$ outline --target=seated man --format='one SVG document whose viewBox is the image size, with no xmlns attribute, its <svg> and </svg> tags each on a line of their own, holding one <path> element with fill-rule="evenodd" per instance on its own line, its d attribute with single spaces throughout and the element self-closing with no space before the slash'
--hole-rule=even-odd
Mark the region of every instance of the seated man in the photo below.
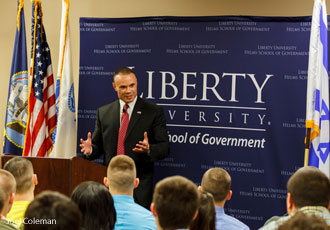
<svg viewBox="0 0 330 230">
<path fill-rule="evenodd" d="M 153 197 L 153 201 L 151 205 L 151 210 L 156 219 L 158 230 L 177 229 L 188 229 L 198 214 L 199 202 L 199 194 L 197 188 L 195 184 L 189 180 L 181 176 L 172 176 L 164 179 L 157 183 L 155 189 Z"/>
<path fill-rule="evenodd" d="M 81 218 L 81 214 L 77 205 L 66 196 L 60 193 L 56 192 L 49 191 L 45 191 L 36 196 L 36 197 L 29 205 L 26 211 L 23 224 L 24 224 L 24 230 L 80 230 Z"/>
<path fill-rule="evenodd" d="M 242 222 L 235 218 L 224 213 L 224 206 L 227 200 L 230 200 L 232 196 L 231 183 L 231 178 L 227 171 L 221 168 L 212 168 L 204 173 L 201 184 L 201 189 L 212 194 L 214 198 L 215 202 L 216 210 L 216 230 L 249 230 L 249 227 Z"/>
<path fill-rule="evenodd" d="M 16 184 L 15 179 L 12 174 L 7 171 L 0 169 L 0 187 L 1 193 L 0 197 L 2 197 L 3 202 L 1 210 L 1 214 L 0 229 L 9 230 L 17 229 L 17 226 L 13 223 L 7 220 L 6 218 L 7 214 L 11 208 L 12 205 L 14 200 L 14 195 L 16 191 Z"/>
<path fill-rule="evenodd" d="M 139 185 L 139 180 L 136 176 L 136 169 L 135 164 L 133 159 L 125 155 L 117 155 L 111 159 L 107 171 L 107 177 L 104 178 L 104 184 L 108 187 L 111 194 L 114 200 L 114 204 L 117 216 L 117 220 L 115 224 L 115 230 L 153 230 L 157 229 L 156 225 L 155 220 L 151 212 L 138 204 L 134 202 L 133 196 L 133 192 L 135 188 Z"/>
<path fill-rule="evenodd" d="M 7 215 L 7 219 L 11 221 L 16 223 L 19 227 L 22 222 L 23 224 L 24 215 L 27 207 L 34 198 L 34 194 L 35 186 L 37 183 L 37 178 L 33 171 L 33 167 L 31 162 L 25 158 L 21 157 L 15 157 L 6 162 L 3 169 L 11 173 L 14 177 L 16 181 L 16 191 L 13 204 L 11 209 Z"/>
<path fill-rule="evenodd" d="M 290 178 L 287 184 L 287 199 L 286 203 L 288 216 L 284 216 L 277 219 L 259 229 L 266 230 L 271 230 L 276 229 L 285 222 L 286 222 L 298 211 L 304 213 L 308 215 L 314 215 L 324 219 L 330 227 L 330 214 L 328 209 L 330 204 L 330 181 L 328 177 L 317 168 L 308 166 L 301 168 L 294 173 Z"/>
</svg>

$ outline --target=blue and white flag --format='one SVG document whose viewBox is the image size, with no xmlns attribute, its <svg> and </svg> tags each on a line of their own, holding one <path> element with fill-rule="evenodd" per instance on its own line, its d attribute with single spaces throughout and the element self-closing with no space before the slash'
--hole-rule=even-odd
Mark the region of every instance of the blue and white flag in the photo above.
<svg viewBox="0 0 330 230">
<path fill-rule="evenodd" d="M 9 92 L 8 96 L 6 117 L 4 135 L 5 133 L 4 142 L 3 153 L 8 153 L 16 155 L 22 155 L 24 143 L 26 126 L 28 115 L 27 111 L 28 107 L 28 68 L 27 61 L 26 38 L 25 28 L 24 9 L 24 1 L 20 0 L 18 4 L 17 24 L 11 70 L 11 76 L 9 84 Z"/>
<path fill-rule="evenodd" d="M 69 13 L 69 0 L 63 0 L 62 3 L 61 31 L 60 38 L 59 59 L 58 64 L 58 68 L 56 84 L 56 104 L 58 121 L 57 119 L 57 129 L 54 136 L 55 146 L 53 150 L 49 156 L 51 157 L 70 158 L 76 155 L 76 139 L 77 135 L 76 128 L 75 102 L 74 93 L 74 89 L 71 58 L 70 37 L 68 11 Z"/>
<path fill-rule="evenodd" d="M 329 91 L 328 68 L 328 37 L 327 20 L 326 5 L 324 0 L 315 0 L 314 5 L 311 30 L 309 53 L 308 75 L 307 92 L 306 117 L 306 128 L 311 128 L 311 147 L 309 152 L 308 165 L 317 167 L 327 175 L 329 176 L 329 163 L 330 165 L 329 156 Z"/>
</svg>

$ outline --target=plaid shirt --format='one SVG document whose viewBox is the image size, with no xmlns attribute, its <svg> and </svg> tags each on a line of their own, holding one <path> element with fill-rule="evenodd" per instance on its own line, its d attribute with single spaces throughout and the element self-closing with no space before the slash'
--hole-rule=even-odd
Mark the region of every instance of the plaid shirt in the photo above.
<svg viewBox="0 0 330 230">
<path fill-rule="evenodd" d="M 316 216 L 323 218 L 330 227 L 330 215 L 329 210 L 324 207 L 320 206 L 306 206 L 299 209 L 295 212 L 288 216 L 284 216 L 274 221 L 273 221 L 266 225 L 260 228 L 259 230 L 274 230 L 278 229 L 278 227 L 288 220 L 298 211 L 302 212 L 302 213 L 310 215 L 314 214 Z"/>
</svg>

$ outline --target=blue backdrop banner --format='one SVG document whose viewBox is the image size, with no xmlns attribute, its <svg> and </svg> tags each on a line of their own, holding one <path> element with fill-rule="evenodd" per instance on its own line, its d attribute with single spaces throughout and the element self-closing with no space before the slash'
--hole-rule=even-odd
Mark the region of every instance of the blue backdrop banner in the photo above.
<svg viewBox="0 0 330 230">
<path fill-rule="evenodd" d="M 280 17 L 156 17 L 112 19 L 98 18 L 80 18 L 80 67 L 78 121 L 78 138 L 86 138 L 87 132 L 94 130 L 96 110 L 101 106 L 118 99 L 112 87 L 113 71 L 120 66 L 131 66 L 138 76 L 138 95 L 162 106 L 166 115 L 172 154 L 166 159 L 156 163 L 156 181 L 171 175 L 182 175 L 192 180 L 198 185 L 204 172 L 211 167 L 220 167 L 226 169 L 232 177 L 233 198 L 226 203 L 226 212 L 236 217 L 254 229 L 260 228 L 271 215 L 285 215 L 286 183 L 291 174 L 303 165 L 304 150 L 306 89 L 311 17 L 284 18 Z"/>
</svg>

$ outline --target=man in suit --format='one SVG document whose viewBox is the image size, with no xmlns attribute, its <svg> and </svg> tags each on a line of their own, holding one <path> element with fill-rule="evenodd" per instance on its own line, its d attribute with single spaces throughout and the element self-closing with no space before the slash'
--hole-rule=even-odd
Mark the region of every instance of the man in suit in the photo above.
<svg viewBox="0 0 330 230">
<path fill-rule="evenodd" d="M 169 154 L 169 140 L 166 125 L 166 120 L 162 108 L 137 96 L 137 80 L 133 71 L 127 67 L 121 67 L 115 71 L 113 86 L 118 95 L 119 100 L 107 105 L 98 108 L 95 129 L 92 136 L 89 132 L 87 140 L 81 139 L 81 152 L 89 159 L 95 159 L 104 153 L 104 165 L 108 165 L 112 157 L 122 154 L 128 155 L 135 161 L 137 172 L 137 177 L 140 178 L 140 186 L 134 192 L 134 197 L 137 203 L 147 208 L 150 207 L 152 196 L 153 174 L 154 170 L 154 161 L 166 158 Z M 121 137 L 124 132 L 125 136 Z M 124 127 L 128 122 L 128 126 Z"/>
</svg>

